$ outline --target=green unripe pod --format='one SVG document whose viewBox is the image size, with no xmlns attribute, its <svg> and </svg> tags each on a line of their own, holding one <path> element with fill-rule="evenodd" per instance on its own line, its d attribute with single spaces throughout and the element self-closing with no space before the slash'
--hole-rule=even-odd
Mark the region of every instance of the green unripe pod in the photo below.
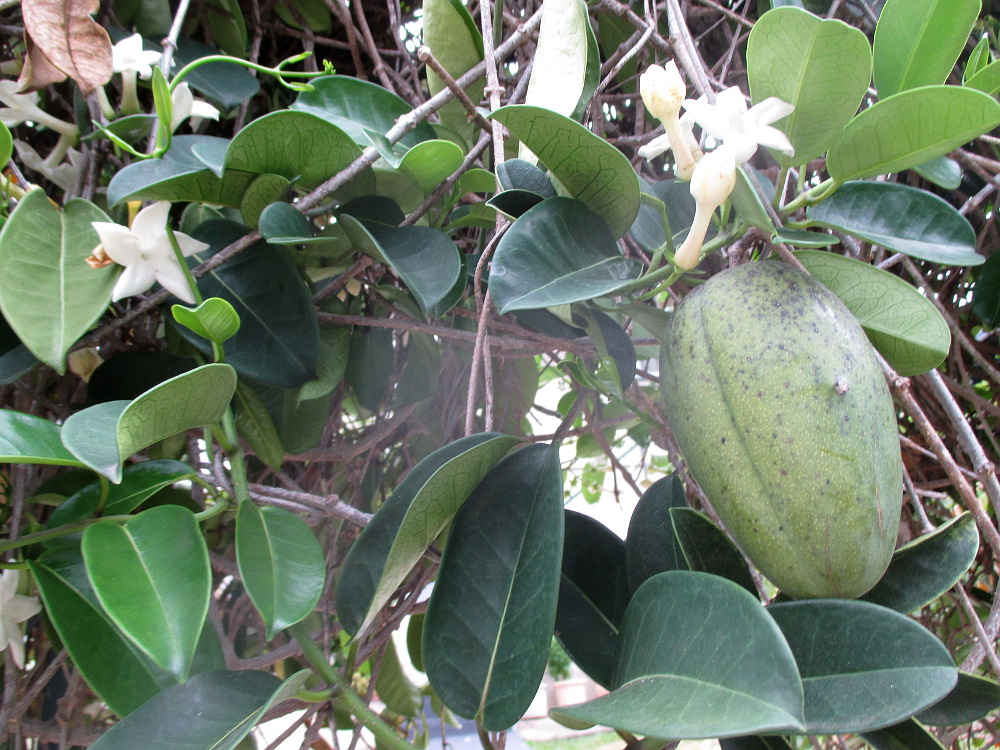
<svg viewBox="0 0 1000 750">
<path fill-rule="evenodd" d="M 767 261 L 745 264 L 712 277 L 679 304 L 665 332 L 661 355 L 661 380 L 668 419 L 692 475 L 747 556 L 780 589 L 794 598 L 858 597 L 876 584 L 888 565 L 896 539 L 902 501 L 902 465 L 894 408 L 880 365 L 860 325 L 838 298 L 815 279 L 783 263 Z"/>
</svg>

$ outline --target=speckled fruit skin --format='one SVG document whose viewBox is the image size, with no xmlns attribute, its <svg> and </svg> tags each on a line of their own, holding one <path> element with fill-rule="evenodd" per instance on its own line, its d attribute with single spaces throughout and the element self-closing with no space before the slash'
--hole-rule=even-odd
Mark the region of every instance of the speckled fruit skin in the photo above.
<svg viewBox="0 0 1000 750">
<path fill-rule="evenodd" d="M 692 475 L 747 556 L 782 591 L 794 598 L 856 598 L 874 586 L 887 568 L 894 547 L 901 510 L 902 466 L 894 409 L 880 366 L 859 323 L 832 292 L 808 275 L 780 262 L 767 261 L 745 264 L 712 277 L 679 304 L 665 332 L 661 355 L 661 377 L 667 416 Z"/>
</svg>

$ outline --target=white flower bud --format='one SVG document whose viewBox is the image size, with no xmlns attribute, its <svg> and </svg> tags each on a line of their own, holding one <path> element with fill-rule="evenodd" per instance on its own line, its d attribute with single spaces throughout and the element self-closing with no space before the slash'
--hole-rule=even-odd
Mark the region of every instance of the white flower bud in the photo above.
<svg viewBox="0 0 1000 750">
<path fill-rule="evenodd" d="M 690 231 L 675 255 L 674 264 L 679 269 L 690 270 L 696 267 L 700 260 L 701 249 L 714 211 L 726 201 L 734 189 L 736 181 L 736 165 L 735 154 L 731 148 L 723 145 L 703 157 L 694 168 L 690 184 L 690 191 L 696 202 L 696 210 Z"/>
<path fill-rule="evenodd" d="M 647 109 L 658 119 L 664 122 L 669 119 L 676 119 L 686 95 L 686 87 L 674 61 L 670 61 L 663 67 L 652 65 L 640 76 L 640 94 Z"/>
</svg>

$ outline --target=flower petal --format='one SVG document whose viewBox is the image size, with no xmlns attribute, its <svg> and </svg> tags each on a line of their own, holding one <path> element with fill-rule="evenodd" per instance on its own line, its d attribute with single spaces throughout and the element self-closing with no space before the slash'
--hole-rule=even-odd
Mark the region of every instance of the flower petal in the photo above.
<svg viewBox="0 0 1000 750">
<path fill-rule="evenodd" d="M 141 255 L 141 247 L 138 238 L 125 227 L 115 223 L 105 222 L 92 222 L 92 226 L 97 233 L 105 250 L 106 255 L 119 264 L 127 266 L 140 261 Z"/>
<path fill-rule="evenodd" d="M 155 279 L 163 287 L 182 300 L 190 304 L 195 304 L 196 300 L 188 284 L 187 278 L 175 258 L 169 262 L 165 260 L 155 265 Z"/>
<path fill-rule="evenodd" d="M 717 140 L 722 140 L 733 128 L 732 118 L 723 110 L 716 106 L 709 104 L 703 99 L 696 100 L 685 100 L 684 104 L 685 112 L 690 114 L 694 121 L 707 133 Z"/>
<path fill-rule="evenodd" d="M 790 156 L 794 154 L 794 149 L 790 141 L 784 133 L 773 127 L 765 125 L 761 125 L 754 129 L 750 136 L 757 143 L 766 147 L 780 151 Z"/>
<path fill-rule="evenodd" d="M 15 664 L 19 669 L 24 667 L 24 663 L 25 651 L 23 637 L 18 626 L 7 618 L 2 618 L 2 626 L 0 626 L 0 636 L 2 636 L 2 640 L 0 640 L 0 652 L 9 645 L 11 649 L 11 655 Z"/>
<path fill-rule="evenodd" d="M 754 125 L 769 125 L 791 114 L 795 109 L 794 105 L 786 102 L 777 97 L 770 97 L 751 108 L 746 114 L 746 120 Z"/>
<path fill-rule="evenodd" d="M 651 160 L 671 149 L 671 141 L 666 133 L 655 138 L 651 141 L 638 149 L 637 153 L 642 159 Z"/>
<path fill-rule="evenodd" d="M 112 294 L 112 301 L 116 301 L 142 293 L 149 289 L 156 280 L 155 271 L 150 264 L 141 261 L 128 265 L 117 281 Z"/>
<path fill-rule="evenodd" d="M 202 252 L 210 248 L 209 244 L 199 241 L 182 232 L 173 232 L 183 256 L 187 257 L 193 254 Z"/>
<path fill-rule="evenodd" d="M 41 606 L 38 600 L 33 597 L 16 594 L 9 600 L 3 603 L 3 616 L 12 620 L 16 623 L 22 622 L 27 620 L 36 614 L 41 610 Z"/>
<path fill-rule="evenodd" d="M 170 201 L 159 201 L 139 211 L 133 220 L 130 232 L 140 238 L 144 246 L 148 247 L 152 244 L 158 244 L 160 236 L 166 241 L 166 226 L 171 205 Z"/>
</svg>

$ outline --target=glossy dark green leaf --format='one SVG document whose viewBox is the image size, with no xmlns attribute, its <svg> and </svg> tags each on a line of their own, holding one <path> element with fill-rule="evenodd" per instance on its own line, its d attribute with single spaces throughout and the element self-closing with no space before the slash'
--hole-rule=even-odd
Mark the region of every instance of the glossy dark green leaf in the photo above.
<svg viewBox="0 0 1000 750">
<path fill-rule="evenodd" d="M 688 569 L 712 574 L 726 578 L 741 586 L 756 596 L 757 588 L 742 555 L 733 543 L 711 520 L 707 515 L 691 508 L 679 507 L 669 511 L 675 535 L 685 559 Z"/>
<path fill-rule="evenodd" d="M 916 720 L 908 719 L 900 723 L 887 727 L 862 733 L 861 737 L 876 750 L 944 750 L 942 743 Z"/>
<path fill-rule="evenodd" d="M 689 570 L 682 550 L 675 534 L 671 509 L 688 507 L 684 488 L 679 476 L 673 474 L 656 481 L 644 492 L 632 514 L 625 543 L 629 585 L 633 593 L 647 579 L 658 573 L 670 570 Z"/>
<path fill-rule="evenodd" d="M 36 365 L 39 361 L 20 340 L 5 319 L 0 314 L 0 385 L 14 382 Z"/>
<path fill-rule="evenodd" d="M 120 400 L 132 400 L 166 380 L 194 369 L 197 365 L 194 359 L 179 357 L 166 352 L 143 350 L 128 350 L 112 354 L 92 373 L 88 386 L 88 402 L 93 403 Z"/>
<path fill-rule="evenodd" d="M 412 108 L 410 104 L 377 84 L 347 76 L 325 76 L 309 81 L 314 90 L 299 94 L 291 109 L 315 114 L 338 126 L 352 138 L 355 143 L 363 147 L 370 145 L 371 141 L 365 131 L 371 131 L 383 135 L 393 128 L 398 118 L 408 114 Z M 425 122 L 421 122 L 411 131 L 401 138 L 400 143 L 410 146 L 436 137 L 433 128 Z"/>
<path fill-rule="evenodd" d="M 977 244 L 975 233 L 968 221 L 946 201 L 926 191 L 895 183 L 858 181 L 843 184 L 831 198 L 808 209 L 807 216 L 813 223 L 843 231 L 885 248 L 935 263 L 964 266 L 981 264 L 986 259 L 976 252 Z"/>
<path fill-rule="evenodd" d="M 4 408 L 0 413 L 0 463 L 33 463 L 72 466 L 80 466 L 85 465 L 65 448 L 62 442 L 60 427 L 53 422 L 39 417 L 10 410 Z"/>
<path fill-rule="evenodd" d="M 887 0 L 879 17 L 874 37 L 874 83 L 881 99 L 901 91 L 917 87 L 944 83 L 953 69 L 968 40 L 981 8 L 981 0 Z"/>
<path fill-rule="evenodd" d="M 195 308 L 189 308 L 179 305 L 172 305 L 171 312 L 174 319 L 197 335 L 221 344 L 233 336 L 240 328 L 240 319 L 232 304 L 225 300 L 217 297 L 212 297 L 205 300 Z"/>
<path fill-rule="evenodd" d="M 349 355 L 345 378 L 354 390 L 359 404 L 370 411 L 374 411 L 385 395 L 393 365 L 393 335 L 391 329 L 374 327 L 369 330 L 357 329 L 352 333 L 349 348 Z"/>
<path fill-rule="evenodd" d="M 940 85 L 908 90 L 884 99 L 864 110 L 850 122 L 828 151 L 827 166 L 830 176 L 840 183 L 899 171 L 922 164 L 930 159 L 947 153 L 1000 124 L 1000 103 L 982 92 L 961 87 Z"/>
<path fill-rule="evenodd" d="M 337 387 L 343 379 L 348 364 L 351 334 L 349 326 L 323 324 L 319 329 L 319 348 L 317 364 L 317 378 L 304 383 L 298 391 L 299 402 L 311 400 L 327 395 Z"/>
<path fill-rule="evenodd" d="M 119 632 L 97 601 L 86 577 L 73 579 L 47 565 L 32 561 L 29 565 L 42 597 L 46 613 L 78 670 L 100 699 L 119 717 L 129 714 L 161 690 L 173 684 L 173 680 L 153 664 L 126 638 Z"/>
<path fill-rule="evenodd" d="M 173 137 L 169 151 L 161 158 L 136 161 L 116 173 L 108 185 L 108 204 L 114 206 L 126 200 L 167 200 L 179 202 L 194 201 L 238 207 L 245 192 L 258 175 L 250 171 L 230 170 L 220 180 L 191 150 L 198 144 L 229 141 L 212 136 L 184 135 Z"/>
<path fill-rule="evenodd" d="M 280 389 L 263 386 L 254 386 L 254 391 L 261 400 L 277 433 L 283 453 L 294 454 L 303 453 L 316 447 L 322 438 L 330 411 L 331 393 L 313 399 L 305 400 L 300 399 L 300 388 Z"/>
<path fill-rule="evenodd" d="M 279 175 L 263 174 L 255 177 L 242 196 L 239 206 L 241 216 L 244 224 L 253 230 L 257 228 L 260 215 L 266 207 L 276 202 L 286 200 L 289 196 L 291 181 Z"/>
<path fill-rule="evenodd" d="M 441 350 L 438 342 L 433 335 L 411 333 L 408 337 L 402 370 L 390 401 L 390 407 L 396 408 L 433 397 L 437 391 L 441 378 Z"/>
<path fill-rule="evenodd" d="M 557 447 L 535 443 L 502 459 L 471 494 L 454 519 L 424 622 L 423 653 L 427 676 L 442 701 L 458 715 L 476 719 L 489 731 L 505 730 L 521 718 L 534 697 L 543 676 L 556 615 L 563 533 L 562 484 Z"/>
<path fill-rule="evenodd" d="M 86 519 L 94 514 L 100 506 L 103 515 L 117 515 L 129 513 L 158 491 L 194 474 L 194 470 L 182 462 L 169 459 L 143 461 L 124 468 L 120 485 L 110 485 L 94 482 L 87 485 L 66 499 L 51 515 L 47 523 L 48 529 Z M 102 506 L 101 497 L 104 486 L 107 493 Z"/>
<path fill-rule="evenodd" d="M 505 445 L 508 451 L 513 444 L 512 439 L 497 433 L 482 433 L 463 438 L 444 446 L 423 459 L 409 472 L 381 506 L 349 551 L 342 566 L 336 589 L 336 606 L 338 617 L 348 633 L 357 634 L 373 599 L 391 550 L 410 508 L 419 496 L 432 499 L 428 493 L 438 487 L 446 487 L 458 468 L 465 465 L 463 455 L 484 447 L 488 452 L 491 446 Z"/>
<path fill-rule="evenodd" d="M 240 576 L 267 628 L 266 637 L 269 641 L 281 630 L 302 620 L 311 613 L 319 600 L 325 584 L 325 562 L 323 552 L 312 530 L 297 516 L 289 511 L 274 507 L 259 508 L 249 501 L 243 501 L 237 515 L 236 550 Z"/>
<path fill-rule="evenodd" d="M 560 643 L 576 664 L 589 676 L 605 688 L 611 688 L 619 629 L 630 594 L 626 578 L 625 545 L 615 534 L 597 520 L 566 509 L 562 570 L 555 627 Z"/>
<path fill-rule="evenodd" d="M 238 313 L 241 323 L 239 331 L 224 343 L 226 361 L 242 376 L 259 383 L 281 388 L 295 387 L 316 377 L 316 364 L 318 353 L 318 326 L 310 293 L 287 254 L 279 248 L 258 242 L 198 279 L 198 286 L 204 298 L 219 297 L 229 302 Z M 211 220 L 200 226 L 192 235 L 196 238 L 211 245 L 211 254 L 218 252 L 247 233 L 247 229 L 238 223 L 225 220 Z M 212 351 L 206 340 L 182 329 L 181 334 L 208 355 Z"/>
<path fill-rule="evenodd" d="M 314 227 L 306 217 L 291 204 L 279 201 L 270 204 L 263 209 L 258 218 L 258 228 L 261 234 L 272 244 L 292 244 L 298 242 L 313 241 L 315 232 Z"/>
<path fill-rule="evenodd" d="M 828 599 L 798 601 L 772 605 L 767 610 L 778 624 L 794 654 L 804 686 L 806 727 L 810 735 L 865 731 L 890 726 L 937 702 L 951 690 L 957 680 L 957 671 L 945 646 L 917 623 L 894 611 L 868 602 Z"/>
<path fill-rule="evenodd" d="M 499 163 L 496 167 L 496 176 L 502 190 L 521 190 L 534 193 L 544 198 L 556 197 L 557 194 L 550 180 L 544 171 L 531 162 L 521 159 L 514 158 Z"/>
<path fill-rule="evenodd" d="M 110 267 L 95 271 L 84 262 L 101 240 L 91 222 L 109 222 L 109 217 L 91 202 L 80 199 L 70 200 L 64 209 L 57 208 L 43 190 L 31 190 L 19 201 L 0 231 L 0 305 L 4 318 L 20 339 L 35 356 L 62 374 L 65 370 L 65 356 L 69 349 L 97 320 L 109 304 L 117 273 Z"/>
<path fill-rule="evenodd" d="M 461 147 L 451 141 L 435 139 L 421 142 L 408 150 L 401 158 L 398 169 L 416 183 L 427 196 L 452 174 L 460 168 L 464 159 L 464 153 Z M 461 115 L 465 118 L 464 107 Z"/>
<path fill-rule="evenodd" d="M 641 261 L 622 256 L 612 235 L 600 217 L 580 202 L 569 198 L 553 198 L 542 202 L 522 215 L 503 236 L 496 249 L 489 280 L 492 299 L 501 313 L 523 309 L 537 309 L 593 299 L 613 293 L 615 289 L 638 277 L 642 269 Z"/>
<path fill-rule="evenodd" d="M 229 365 L 216 363 L 203 366 L 165 381 L 130 402 L 117 401 L 98 404 L 71 415 L 63 426 L 62 438 L 65 447 L 84 464 L 117 483 L 121 480 L 122 462 L 144 448 L 158 441 L 192 428 L 214 424 L 221 421 L 236 388 L 236 374 Z"/>
<path fill-rule="evenodd" d="M 427 314 L 449 294 L 459 279 L 462 269 L 460 254 L 456 245 L 445 233 L 433 228 L 416 226 L 396 227 L 372 223 L 363 224 L 352 216 L 342 214 L 338 221 L 358 247 L 370 247 L 393 268 Z"/>
<path fill-rule="evenodd" d="M 731 581 L 705 573 L 677 570 L 661 573 L 647 580 L 635 593 L 624 615 L 614 690 L 607 695 L 578 705 L 549 711 L 554 719 L 577 726 L 598 724 L 663 739 L 692 739 L 737 736 L 759 733 L 798 733 L 804 729 L 802 686 L 793 656 L 779 629 L 755 596 Z"/>
<path fill-rule="evenodd" d="M 800 8 L 784 7 L 763 14 L 751 31 L 747 49 L 748 75 L 753 103 L 757 104 L 770 97 L 777 97 L 793 105 L 795 111 L 773 125 L 788 136 L 794 150 L 794 155 L 775 154 L 783 166 L 804 164 L 823 153 L 857 112 L 871 80 L 871 49 L 863 32 L 837 19 L 822 19 Z"/>
<path fill-rule="evenodd" d="M 1000 326 L 1000 253 L 993 252 L 976 274 L 973 290 L 972 308 L 977 317 L 982 321 L 986 328 L 991 329 Z"/>
<path fill-rule="evenodd" d="M 169 688 L 153 698 L 101 736 L 91 747 L 97 750 L 134 750 L 139 747 L 149 750 L 234 750 L 270 707 L 294 696 L 308 678 L 308 670 L 296 673 L 283 682 L 268 673 L 250 670 L 234 671 L 217 670 L 196 675 L 185 683 Z"/>
<path fill-rule="evenodd" d="M 606 223 L 614 239 L 621 237 L 633 223 L 640 205 L 639 180 L 627 157 L 606 141 L 575 121 L 544 108 L 526 105 L 508 105 L 492 113 L 491 117 L 502 123 L 544 163 L 572 196 L 583 203 Z"/>
<path fill-rule="evenodd" d="M 936 599 L 958 582 L 974 561 L 979 547 L 979 536 L 975 521 L 967 512 L 934 531 L 915 540 L 895 551 L 885 574 L 878 584 L 861 598 L 903 613 L 913 612 Z"/>
<path fill-rule="evenodd" d="M 207 613 L 211 591 L 211 571 L 204 539 L 192 512 L 179 507 L 167 505 L 145 511 L 124 525 L 102 522 L 89 526 L 83 536 L 82 549 L 89 579 L 104 609 L 117 627 L 160 666 L 183 682 L 187 677 Z"/>
<path fill-rule="evenodd" d="M 723 738 L 719 740 L 722 750 L 791 750 L 791 746 L 783 739 L 779 737 L 767 736 L 745 736 L 743 737 Z"/>
<path fill-rule="evenodd" d="M 511 189 L 499 193 L 488 200 L 485 204 L 502 213 L 513 221 L 535 206 L 542 202 L 543 197 L 536 193 L 518 189 Z"/>
<path fill-rule="evenodd" d="M 515 437 L 495 433 L 484 433 L 466 441 L 457 441 L 462 444 L 461 453 L 443 453 L 450 457 L 426 478 L 410 500 L 385 557 L 385 562 L 375 586 L 364 620 L 359 629 L 364 630 L 390 598 L 412 569 L 481 482 L 489 482 L 488 475 L 498 462 L 519 441 Z M 435 467 L 439 450 L 425 460 Z"/>
<path fill-rule="evenodd" d="M 689 183 L 674 179 L 668 179 L 649 184 L 642 182 L 642 191 L 656 198 L 663 204 L 674 244 L 681 243 L 687 235 L 693 220 L 696 204 L 690 193 Z M 654 252 L 666 242 L 663 220 L 658 210 L 650 205 L 643 203 L 630 230 L 632 237 L 648 252 Z M 708 235 L 709 240 L 715 233 L 715 228 L 710 228 Z"/>
<path fill-rule="evenodd" d="M 610 316 L 598 310 L 590 310 L 588 314 L 593 323 L 585 327 L 595 344 L 597 351 L 602 357 L 611 359 L 618 374 L 618 381 L 617 385 L 622 393 L 630 387 L 635 378 L 636 366 L 636 351 L 631 339 L 622 327 Z"/>
<path fill-rule="evenodd" d="M 942 362 L 950 349 L 951 335 L 946 322 L 932 302 L 901 278 L 863 262 L 828 252 L 804 249 L 795 254 L 814 277 L 835 293 L 860 322 L 872 344 L 900 375 L 917 375 L 934 368 Z"/>
<path fill-rule="evenodd" d="M 744 167 L 740 166 L 737 169 L 737 177 L 734 189 L 730 196 L 730 200 L 737 213 L 738 219 L 752 226 L 758 227 L 770 233 L 775 231 L 774 225 L 762 201 L 761 196 L 754 182 L 757 179 L 766 181 L 766 177 L 750 174 Z M 766 187 L 771 187 L 769 181 Z"/>
<path fill-rule="evenodd" d="M 344 131 L 328 120 L 309 112 L 289 110 L 282 110 L 265 115 L 248 124 L 232 140 L 226 153 L 225 169 L 280 175 L 307 189 L 312 189 L 356 160 L 361 154 L 361 149 Z M 352 179 L 352 193 L 358 195 L 368 194 L 374 191 L 374 175 L 370 169 L 365 169 Z"/>
<path fill-rule="evenodd" d="M 996 711 L 1000 706 L 1000 686 L 994 681 L 984 677 L 964 672 L 959 672 L 958 681 L 953 690 L 941 700 L 918 714 L 915 718 L 926 724 L 937 726 L 956 726 L 970 724 Z"/>
<path fill-rule="evenodd" d="M 255 74 L 245 67 L 226 62 L 209 62 L 201 65 L 187 74 L 185 79 L 193 88 L 219 104 L 225 109 L 232 109 L 255 95 L 260 88 Z M 174 59 L 178 66 L 183 66 L 197 59 L 218 54 L 218 50 L 183 36 L 178 39 Z"/>
</svg>

